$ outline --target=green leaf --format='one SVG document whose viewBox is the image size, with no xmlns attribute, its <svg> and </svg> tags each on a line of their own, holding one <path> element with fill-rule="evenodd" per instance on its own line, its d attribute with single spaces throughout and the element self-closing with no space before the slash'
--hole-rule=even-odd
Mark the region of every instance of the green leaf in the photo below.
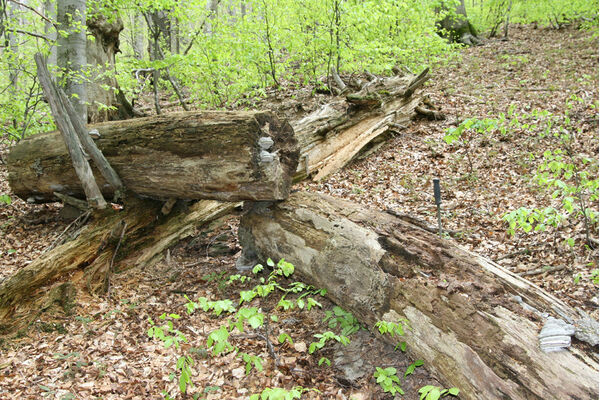
<svg viewBox="0 0 599 400">
<path fill-rule="evenodd" d="M 457 387 L 453 387 L 448 389 L 448 393 L 453 396 L 458 396 L 460 391 Z"/>
</svg>

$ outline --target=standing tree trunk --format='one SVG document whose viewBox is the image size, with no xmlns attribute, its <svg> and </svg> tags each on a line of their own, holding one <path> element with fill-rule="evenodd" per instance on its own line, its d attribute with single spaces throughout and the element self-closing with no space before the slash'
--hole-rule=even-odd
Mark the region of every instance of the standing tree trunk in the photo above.
<svg viewBox="0 0 599 400">
<path fill-rule="evenodd" d="M 55 43 L 57 39 L 57 33 L 55 28 L 49 21 L 45 21 L 44 30 L 45 35 L 53 42 L 50 49 L 50 52 L 47 59 L 47 64 L 50 66 L 57 66 L 57 49 Z M 44 0 L 44 13 L 47 18 L 51 21 L 56 21 L 56 0 Z"/>
<path fill-rule="evenodd" d="M 480 43 L 480 40 L 475 29 L 469 21 L 467 15 L 464 0 L 455 3 L 457 4 L 452 9 L 443 2 L 442 5 L 439 9 L 439 13 L 443 14 L 444 18 L 437 22 L 438 27 L 441 35 L 452 42 L 462 43 L 470 46 L 475 45 Z"/>
<path fill-rule="evenodd" d="M 67 32 L 67 35 L 58 35 L 57 64 L 62 69 L 65 79 L 64 88 L 77 113 L 83 122 L 87 123 L 87 98 L 85 78 L 85 74 L 87 65 L 86 40 L 86 0 L 58 0 L 57 9 L 57 22 L 61 31 Z"/>
<path fill-rule="evenodd" d="M 137 60 L 143 60 L 146 52 L 144 49 L 145 32 L 143 28 L 144 23 L 143 20 L 143 16 L 139 12 L 135 11 L 133 17 L 132 25 L 131 30 L 131 41 L 134 55 Z"/>
<path fill-rule="evenodd" d="M 93 39 L 87 41 L 86 49 L 87 61 L 94 71 L 93 76 L 86 86 L 89 103 L 87 110 L 88 118 L 86 122 L 93 123 L 119 119 L 122 104 L 117 100 L 115 92 L 119 89 L 115 76 L 111 76 L 115 63 L 115 56 L 119 51 L 119 35 L 124 26 L 122 20 L 118 17 L 109 19 L 105 16 L 97 14 L 87 19 L 87 28 Z"/>
</svg>

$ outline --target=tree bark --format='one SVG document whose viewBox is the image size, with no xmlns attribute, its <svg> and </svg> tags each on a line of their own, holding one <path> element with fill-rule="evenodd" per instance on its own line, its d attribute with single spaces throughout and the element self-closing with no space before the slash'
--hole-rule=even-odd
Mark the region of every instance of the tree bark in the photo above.
<svg viewBox="0 0 599 400">
<path fill-rule="evenodd" d="M 109 18 L 100 14 L 97 14 L 87 19 L 87 28 L 94 40 L 88 40 L 86 46 L 86 53 L 87 61 L 94 69 L 93 78 L 86 84 L 88 103 L 87 109 L 88 117 L 85 123 L 95 123 L 121 119 L 123 103 L 117 99 L 116 92 L 119 88 L 115 77 L 110 75 L 114 70 L 115 56 L 119 51 L 119 36 L 124 27 L 121 17 Z"/>
<path fill-rule="evenodd" d="M 310 177 L 316 181 L 320 180 L 343 167 L 361 152 L 365 147 L 379 136 L 390 131 L 396 130 L 396 126 L 407 126 L 416 115 L 416 109 L 423 100 L 422 96 L 414 96 L 414 91 L 428 79 L 428 68 L 418 75 L 396 76 L 388 78 L 378 78 L 368 83 L 356 93 L 349 94 L 342 98 L 337 98 L 302 118 L 291 119 L 291 124 L 297 137 L 301 151 L 299 165 L 294 179 L 298 181 Z"/>
<path fill-rule="evenodd" d="M 67 313 L 74 306 L 76 292 L 105 293 L 109 289 L 112 276 L 130 268 L 150 266 L 163 258 L 165 250 L 183 238 L 194 234 L 197 227 L 209 228 L 222 223 L 221 217 L 229 215 L 238 204 L 206 200 L 195 203 L 188 208 L 182 205 L 177 208 L 167 217 L 161 214 L 161 202 L 129 198 L 123 211 L 117 212 L 110 209 L 95 214 L 93 220 L 72 240 L 46 253 L 0 284 L 0 334 L 7 334 L 25 326 L 45 311 L 57 304 Z"/>
<path fill-rule="evenodd" d="M 70 163 L 76 175 L 75 181 L 80 185 L 90 206 L 100 209 L 105 208 L 107 204 L 95 180 L 90 166 L 82 150 L 82 145 L 76 132 L 75 126 L 81 129 L 80 115 L 76 113 L 72 105 L 61 90 L 55 86 L 51 79 L 45 62 L 41 54 L 38 53 L 34 56 L 37 67 L 37 75 L 44 92 L 46 98 L 50 106 L 53 117 L 58 128 L 62 139 L 61 143 L 67 151 L 72 164 Z M 71 115 L 66 111 L 67 107 L 71 107 Z"/>
<path fill-rule="evenodd" d="M 446 14 L 443 19 L 437 22 L 437 25 L 440 30 L 441 35 L 450 41 L 464 44 L 470 46 L 480 44 L 480 40 L 476 31 L 468 19 L 465 6 L 464 0 L 460 0 L 451 6 L 447 6 L 443 1 L 439 11 Z"/>
<path fill-rule="evenodd" d="M 295 265 L 295 270 L 303 279 L 317 287 L 326 288 L 331 299 L 353 313 L 365 326 L 372 327 L 378 321 L 407 322 L 406 339 L 409 351 L 417 358 L 425 360 L 425 365 L 444 379 L 446 384 L 459 387 L 461 399 L 557 399 L 595 399 L 599 389 L 599 364 L 595 353 L 585 354 L 577 345 L 563 352 L 543 353 L 539 348 L 538 335 L 542 318 L 530 308 L 575 322 L 579 315 L 562 302 L 525 280 L 509 272 L 491 261 L 467 251 L 448 241 L 388 214 L 369 210 L 352 203 L 317 194 L 296 192 L 283 202 L 266 207 L 262 205 L 242 216 L 239 233 L 245 259 L 284 258 Z"/>
<path fill-rule="evenodd" d="M 213 199 L 226 201 L 253 200 L 282 200 L 288 196 L 292 174 L 296 170 L 298 155 L 297 142 L 288 123 L 279 121 L 273 114 L 266 112 L 194 112 L 106 123 L 87 127 L 98 131 L 100 138 L 95 140 L 97 145 L 128 189 L 139 195 L 157 199 Z M 73 169 L 68 162 L 67 150 L 57 131 L 27 138 L 12 148 L 7 160 L 11 188 L 18 197 L 38 202 L 56 201 L 54 191 L 76 197 L 82 197 L 83 191 Z M 110 197 L 114 196 L 114 188 L 96 172 L 97 182 L 104 195 Z M 260 138 L 270 138 L 274 144 L 266 149 L 260 148 Z"/>
<path fill-rule="evenodd" d="M 85 79 L 85 71 L 87 66 L 86 43 L 86 0 L 58 0 L 57 5 L 57 20 L 60 30 L 67 32 L 66 35 L 58 35 L 57 50 L 57 62 L 59 67 L 63 70 L 66 75 L 64 89 L 78 114 L 84 122 L 87 122 L 87 99 Z"/>
</svg>

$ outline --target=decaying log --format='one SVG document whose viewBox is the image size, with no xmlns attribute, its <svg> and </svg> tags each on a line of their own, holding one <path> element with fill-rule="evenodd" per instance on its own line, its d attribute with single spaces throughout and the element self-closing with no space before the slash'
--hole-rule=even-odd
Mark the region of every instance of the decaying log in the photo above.
<svg viewBox="0 0 599 400">
<path fill-rule="evenodd" d="M 297 143 L 289 124 L 279 120 L 270 112 L 191 112 L 105 123 L 88 127 L 100 133 L 96 143 L 123 181 L 127 189 L 139 195 L 157 199 L 212 199 L 225 201 L 285 199 L 288 194 L 292 175 L 296 169 L 298 157 Z M 11 188 L 17 196 L 37 202 L 55 201 L 54 191 L 76 197 L 83 197 L 83 192 L 68 158 L 67 150 L 57 131 L 33 136 L 22 141 L 11 149 L 7 161 Z M 105 196 L 112 197 L 114 189 L 94 170 L 97 182 Z M 265 147 L 259 138 L 270 138 L 272 145 Z"/>
<path fill-rule="evenodd" d="M 90 206 L 100 209 L 105 209 L 107 204 L 95 180 L 89 163 L 84 154 L 81 142 L 76 131 L 79 124 L 80 116 L 76 116 L 73 109 L 73 114 L 69 114 L 66 109 L 70 105 L 69 101 L 61 91 L 52 81 L 44 58 L 40 53 L 36 53 L 35 58 L 38 78 L 42 87 L 46 98 L 50 106 L 52 114 L 63 140 L 62 142 L 72 161 L 72 166 L 77 180 L 85 195 Z"/>
<path fill-rule="evenodd" d="M 543 318 L 531 308 L 575 322 L 578 314 L 565 304 L 524 279 L 509 272 L 491 261 L 467 251 L 437 236 L 387 213 L 375 212 L 352 203 L 317 194 L 295 192 L 286 201 L 266 207 L 262 204 L 242 217 L 239 233 L 245 259 L 284 258 L 294 264 L 297 272 L 309 283 L 327 290 L 331 299 L 352 312 L 365 325 L 371 327 L 379 320 L 398 322 L 404 317 L 410 327 L 406 334 L 409 351 L 450 385 L 459 387 L 461 399 L 498 399 L 595 399 L 599 390 L 599 364 L 592 354 L 585 353 L 575 345 L 565 352 L 543 353 L 539 348 L 538 336 Z"/>
<path fill-rule="evenodd" d="M 38 314 L 58 302 L 63 308 L 73 307 L 75 288 L 94 294 L 101 294 L 106 291 L 111 274 L 122 272 L 127 268 L 150 266 L 162 258 L 166 249 L 193 233 L 196 228 L 219 222 L 220 217 L 230 214 L 239 203 L 226 203 L 210 200 L 199 201 L 187 208 L 183 206 L 176 208 L 167 216 L 162 215 L 160 201 L 128 199 L 124 210 L 119 212 L 111 209 L 96 213 L 92 222 L 85 226 L 76 238 L 63 244 L 44 254 L 0 284 L 0 334 L 12 332 L 37 317 Z"/>
<path fill-rule="evenodd" d="M 338 98 L 302 118 L 290 121 L 297 137 L 300 148 L 300 160 L 294 179 L 298 181 L 310 176 L 314 180 L 318 181 L 338 170 L 348 163 L 379 135 L 388 132 L 390 128 L 398 125 L 405 126 L 416 116 L 416 109 L 422 102 L 422 96 L 414 96 L 414 91 L 428 79 L 428 69 L 417 75 L 397 76 L 386 78 L 378 78 L 368 83 L 357 93 L 348 94 L 345 98 Z"/>
</svg>

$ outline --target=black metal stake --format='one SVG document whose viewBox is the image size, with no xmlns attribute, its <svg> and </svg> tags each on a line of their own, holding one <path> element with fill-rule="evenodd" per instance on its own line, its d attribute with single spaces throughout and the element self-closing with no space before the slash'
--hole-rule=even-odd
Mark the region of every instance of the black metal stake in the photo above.
<svg viewBox="0 0 599 400">
<path fill-rule="evenodd" d="M 435 201 L 437 208 L 437 215 L 439 231 L 439 237 L 443 237 L 442 231 L 441 212 L 441 196 L 440 179 L 438 178 L 433 178 L 434 192 Z"/>
</svg>

